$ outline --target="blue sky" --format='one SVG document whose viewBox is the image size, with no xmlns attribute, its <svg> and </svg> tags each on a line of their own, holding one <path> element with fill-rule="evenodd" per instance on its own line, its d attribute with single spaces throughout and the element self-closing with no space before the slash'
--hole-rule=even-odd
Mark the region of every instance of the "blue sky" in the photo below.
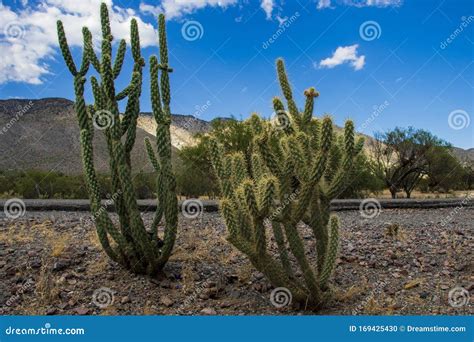
<svg viewBox="0 0 474 342">
<path fill-rule="evenodd" d="M 193 114 L 207 120 L 220 116 L 248 117 L 253 111 L 268 117 L 272 114 L 271 99 L 280 93 L 276 80 L 274 61 L 278 56 L 285 59 L 298 104 L 303 107 L 303 90 L 314 85 L 320 93 L 315 109 L 316 114 L 331 113 L 340 126 L 346 118 L 352 118 L 361 132 L 368 134 L 402 125 L 426 129 L 460 147 L 471 149 L 474 145 L 474 90 L 474 3 L 470 0 L 429 1 L 373 0 L 299 0 L 295 1 L 265 0 L 190 0 L 185 5 L 176 0 L 153 1 L 114 1 L 113 28 L 115 38 L 127 37 L 130 17 L 138 17 L 146 58 L 157 52 L 155 14 L 162 11 L 168 14 L 168 34 L 171 64 L 175 71 L 172 75 L 172 109 L 174 113 Z M 56 18 L 64 18 L 66 31 L 72 42 L 74 57 L 80 58 L 80 27 L 85 24 L 92 25 L 92 31 L 97 30 L 98 1 L 88 0 L 78 2 L 62 0 L 24 1 L 2 1 L 0 8 L 0 44 L 3 60 L 0 64 L 0 98 L 22 97 L 27 98 L 62 97 L 73 99 L 72 79 L 59 55 L 54 31 Z M 147 74 L 141 103 L 143 111 L 150 111 Z M 127 62 L 117 88 L 124 87 L 129 78 L 130 66 Z"/>
</svg>

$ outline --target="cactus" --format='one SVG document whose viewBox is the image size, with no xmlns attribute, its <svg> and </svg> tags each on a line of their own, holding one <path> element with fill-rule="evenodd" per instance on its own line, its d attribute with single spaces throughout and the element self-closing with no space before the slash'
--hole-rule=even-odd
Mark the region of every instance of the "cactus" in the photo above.
<svg viewBox="0 0 474 342">
<path fill-rule="evenodd" d="M 336 135 L 333 131 L 333 124 L 329 115 L 319 119 L 313 117 L 314 99 L 320 95 L 313 87 L 305 91 L 306 102 L 303 112 L 298 111 L 283 62 L 280 58 L 277 62 L 278 79 L 287 104 L 288 112 L 280 98 L 273 98 L 273 108 L 279 117 L 277 125 L 253 115 L 247 121 L 255 135 L 250 149 L 251 161 L 242 152 L 226 153 L 216 139 L 211 139 L 210 146 L 211 160 L 221 187 L 221 208 L 228 230 L 228 240 L 239 250 L 247 255 L 253 265 L 266 276 L 275 287 L 286 287 L 292 294 L 293 300 L 307 308 L 320 309 L 330 298 L 331 292 L 329 282 L 336 263 L 339 235 L 339 223 L 337 217 L 330 215 L 330 201 L 340 193 L 350 178 L 353 158 L 362 150 L 363 140 L 355 142 L 353 121 L 345 122 L 343 147 L 335 143 Z M 312 266 L 299 231 L 299 226 L 306 226 L 311 230 L 316 243 L 315 267 Z M 302 277 L 296 276 L 298 267 L 301 271 Z M 270 243 L 272 233 L 275 246 Z M 282 127 L 281 122 L 288 123 Z"/>
<path fill-rule="evenodd" d="M 141 55 L 138 27 L 135 18 L 131 22 L 131 49 L 133 60 L 133 71 L 130 83 L 120 93 L 115 90 L 115 79 L 120 75 L 124 60 L 127 46 L 126 41 L 121 39 L 115 58 L 112 62 L 112 37 L 107 6 L 102 2 L 100 9 L 102 34 L 101 55 L 99 59 L 92 45 L 92 35 L 86 27 L 82 30 L 84 42 L 81 66 L 77 69 L 68 45 L 62 22 L 57 22 L 59 44 L 66 64 L 74 78 L 75 106 L 79 124 L 83 166 L 93 215 L 99 240 L 105 251 L 110 258 L 137 273 L 153 275 L 160 271 L 170 256 L 176 236 L 178 208 L 175 190 L 175 180 L 171 165 L 170 120 L 170 99 L 169 72 L 165 26 L 165 19 L 163 15 L 159 15 L 160 64 L 155 56 L 150 58 L 151 72 L 151 93 L 154 117 L 157 123 L 157 158 L 150 141 L 146 140 L 145 145 L 152 164 L 157 174 L 158 205 L 151 229 L 147 230 L 141 217 L 135 194 L 130 155 L 135 143 L 137 120 L 139 114 L 144 61 Z M 94 126 L 101 128 L 105 137 L 109 154 L 109 165 L 112 182 L 114 206 L 119 218 L 119 227 L 113 223 L 101 201 L 101 193 L 94 165 L 93 150 Z M 96 69 L 99 77 L 90 76 L 94 105 L 85 105 L 84 90 L 90 65 Z M 163 239 L 158 236 L 158 226 L 164 215 L 165 226 Z M 119 102 L 127 98 L 125 111 L 122 116 L 119 111 Z M 158 74 L 161 70 L 161 84 L 158 83 Z"/>
</svg>

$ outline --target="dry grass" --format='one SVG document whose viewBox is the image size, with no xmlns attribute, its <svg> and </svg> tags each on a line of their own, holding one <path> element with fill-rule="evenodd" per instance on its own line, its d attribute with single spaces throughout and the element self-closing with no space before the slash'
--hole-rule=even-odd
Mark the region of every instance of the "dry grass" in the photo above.
<svg viewBox="0 0 474 342">
<path fill-rule="evenodd" d="M 26 223 L 21 221 L 10 225 L 4 229 L 0 230 L 0 241 L 7 245 L 14 245 L 15 243 L 22 244 L 28 244 L 34 241 L 34 237 L 31 233 L 31 230 L 28 228 Z"/>
<path fill-rule="evenodd" d="M 37 297 L 39 301 L 42 305 L 49 305 L 54 304 L 55 301 L 58 300 L 60 291 L 57 283 L 55 280 L 55 278 L 51 272 L 51 267 L 46 260 L 43 260 L 43 264 L 39 275 L 36 284 L 36 291 Z"/>
</svg>

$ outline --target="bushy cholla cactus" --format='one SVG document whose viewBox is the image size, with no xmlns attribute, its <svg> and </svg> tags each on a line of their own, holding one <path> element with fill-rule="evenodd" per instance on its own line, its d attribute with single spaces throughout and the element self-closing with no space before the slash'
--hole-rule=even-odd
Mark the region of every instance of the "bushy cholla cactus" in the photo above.
<svg viewBox="0 0 474 342">
<path fill-rule="evenodd" d="M 282 59 L 277 60 L 277 70 L 281 88 L 287 103 L 287 111 L 279 97 L 272 100 L 278 124 L 261 119 L 254 114 L 248 121 L 255 135 L 251 149 L 251 158 L 245 158 L 243 153 L 226 154 L 217 140 L 211 140 L 211 159 L 222 189 L 221 209 L 228 229 L 228 239 L 235 247 L 248 256 L 252 264 L 260 271 L 277 287 L 285 287 L 292 293 L 293 299 L 308 308 L 319 308 L 331 297 L 328 282 L 335 266 L 338 247 L 338 218 L 330 215 L 330 201 L 340 193 L 351 174 L 352 161 L 362 148 L 363 140 L 355 143 L 353 122 L 348 120 L 345 125 L 343 151 L 334 142 L 336 135 L 333 131 L 333 124 L 329 115 L 319 120 L 313 117 L 314 99 L 319 95 L 313 87 L 305 91 L 306 101 L 304 111 L 300 113 L 295 103 Z M 316 267 L 312 267 L 300 231 L 305 226 L 310 228 L 316 241 Z M 272 232 L 277 250 L 277 258 L 271 249 L 269 232 Z M 301 270 L 302 277 L 297 276 L 296 267 Z"/>
<path fill-rule="evenodd" d="M 84 41 L 82 61 L 79 69 L 75 66 L 67 41 L 62 22 L 56 22 L 60 47 L 65 61 L 69 70 L 74 77 L 75 105 L 80 128 L 80 135 L 83 165 L 93 214 L 99 239 L 106 253 L 114 260 L 137 273 L 156 274 L 164 265 L 170 256 L 176 236 L 178 208 L 175 190 L 176 185 L 171 165 L 170 120 L 170 96 L 168 59 L 164 15 L 159 16 L 160 64 L 155 56 L 151 57 L 151 88 L 153 111 L 157 124 L 157 158 L 149 140 L 145 141 L 148 154 L 157 174 L 158 207 L 151 229 L 147 231 L 139 211 L 134 187 L 130 155 L 135 142 L 137 121 L 140 110 L 140 103 L 143 69 L 145 62 L 141 54 L 138 27 L 135 18 L 131 22 L 131 50 L 133 58 L 133 71 L 130 84 L 118 93 L 115 88 L 115 81 L 121 72 L 126 51 L 126 41 L 121 39 L 115 58 L 112 62 L 112 38 L 107 6 L 103 3 L 100 9 L 102 33 L 101 55 L 99 60 L 94 50 L 90 31 L 84 27 L 82 32 Z M 109 162 L 113 191 L 112 199 L 119 218 L 119 228 L 114 224 L 101 203 L 101 193 L 94 165 L 93 150 L 94 127 L 102 130 L 105 136 L 110 157 Z M 84 97 L 84 89 L 90 64 L 94 67 L 100 78 L 90 77 L 95 104 L 87 106 Z M 164 215 L 166 223 L 163 240 L 158 237 L 158 225 Z M 122 116 L 119 111 L 119 102 L 127 98 L 126 109 Z M 158 82 L 158 74 L 161 70 L 161 83 Z"/>
</svg>

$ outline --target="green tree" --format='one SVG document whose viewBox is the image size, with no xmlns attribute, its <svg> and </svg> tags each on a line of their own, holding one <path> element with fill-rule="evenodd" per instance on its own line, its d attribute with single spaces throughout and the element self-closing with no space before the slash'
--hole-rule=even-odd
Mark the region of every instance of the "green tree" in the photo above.
<svg viewBox="0 0 474 342">
<path fill-rule="evenodd" d="M 451 145 L 426 130 L 416 129 L 412 127 L 406 128 L 397 127 L 394 130 L 383 133 L 375 133 L 375 139 L 371 142 L 371 147 L 374 159 L 374 169 L 376 173 L 385 183 L 391 193 L 392 198 L 396 198 L 397 192 L 401 190 L 405 191 L 407 197 L 410 197 L 412 191 L 427 172 L 429 167 L 429 157 L 435 149 L 440 148 L 448 149 Z"/>
</svg>

